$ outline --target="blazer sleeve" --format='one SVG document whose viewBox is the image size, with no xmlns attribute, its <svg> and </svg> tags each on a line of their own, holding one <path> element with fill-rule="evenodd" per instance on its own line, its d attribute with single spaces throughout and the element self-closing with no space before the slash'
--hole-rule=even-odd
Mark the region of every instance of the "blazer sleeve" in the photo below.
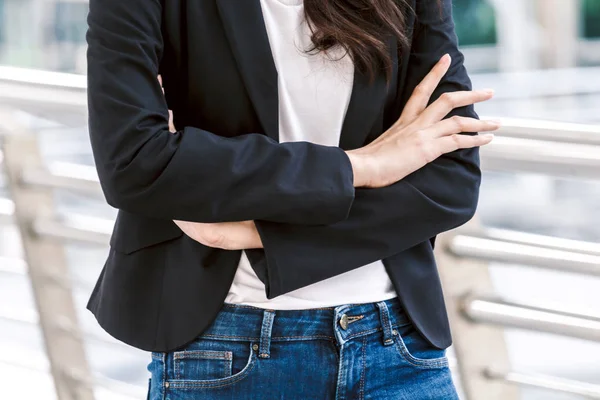
<svg viewBox="0 0 600 400">
<path fill-rule="evenodd" d="M 256 221 L 256 225 L 263 242 L 264 250 L 249 250 L 248 254 L 258 275 L 266 283 L 267 297 L 271 298 L 399 253 L 433 238 L 440 233 L 462 225 L 473 217 L 477 204 L 481 176 L 478 148 L 457 151 L 444 155 L 389 187 L 374 189 L 356 189 L 354 201 L 347 219 L 327 226 L 307 226 Z M 402 84 L 402 105 L 406 102 L 415 88 L 443 54 L 448 53 L 453 57 L 451 67 L 432 96 L 432 102 L 445 92 L 471 90 L 471 83 L 463 64 L 463 56 L 458 49 L 451 12 L 451 0 L 444 0 L 441 12 L 435 0 L 417 0 L 417 18 L 406 79 Z M 478 118 L 472 105 L 453 110 L 447 117 L 455 115 Z"/>
<path fill-rule="evenodd" d="M 279 143 L 262 134 L 247 134 L 233 138 L 225 138 L 201 129 L 187 127 L 171 135 L 168 128 L 168 107 L 157 78 L 159 65 L 164 50 L 161 30 L 162 8 L 160 0 L 91 0 L 88 21 L 88 76 L 89 130 L 94 157 L 102 188 L 109 205 L 129 212 L 159 218 L 206 222 L 240 221 L 257 219 L 287 223 L 324 224 L 334 223 L 347 217 L 354 195 L 352 168 L 347 155 L 340 148 L 304 143 Z"/>
</svg>

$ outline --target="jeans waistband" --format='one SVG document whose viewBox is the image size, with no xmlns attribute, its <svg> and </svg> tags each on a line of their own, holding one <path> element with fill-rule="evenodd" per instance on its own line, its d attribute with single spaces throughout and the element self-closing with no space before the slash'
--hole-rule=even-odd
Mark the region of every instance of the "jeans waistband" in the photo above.
<svg viewBox="0 0 600 400">
<path fill-rule="evenodd" d="M 353 338 L 378 331 L 384 331 L 384 339 L 389 341 L 394 329 L 408 323 L 408 319 L 402 308 L 398 299 L 393 299 L 372 303 L 343 305 L 335 307 L 301 310 L 268 310 L 248 306 L 225 303 L 212 325 L 201 334 L 200 338 L 212 338 L 222 340 L 238 340 L 258 342 L 329 339 L 341 344 Z"/>
</svg>

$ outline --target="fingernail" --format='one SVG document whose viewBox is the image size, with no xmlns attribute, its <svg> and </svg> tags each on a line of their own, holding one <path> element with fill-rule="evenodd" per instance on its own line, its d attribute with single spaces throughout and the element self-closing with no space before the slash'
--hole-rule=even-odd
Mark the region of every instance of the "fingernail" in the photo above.
<svg viewBox="0 0 600 400">
<path fill-rule="evenodd" d="M 488 120 L 488 122 L 498 126 L 499 126 L 503 123 L 499 120 L 495 119 L 492 119 Z"/>
<path fill-rule="evenodd" d="M 483 134 L 483 135 L 485 138 L 490 140 L 490 141 L 494 139 L 495 135 L 492 133 L 485 133 L 487 134 Z"/>
<path fill-rule="evenodd" d="M 451 56 L 447 53 L 443 55 L 440 60 L 442 61 L 442 63 L 446 64 L 450 63 L 451 59 Z"/>
<path fill-rule="evenodd" d="M 493 95 L 495 92 L 495 90 L 491 88 L 486 88 L 481 90 L 486 93 L 491 94 Z"/>
</svg>

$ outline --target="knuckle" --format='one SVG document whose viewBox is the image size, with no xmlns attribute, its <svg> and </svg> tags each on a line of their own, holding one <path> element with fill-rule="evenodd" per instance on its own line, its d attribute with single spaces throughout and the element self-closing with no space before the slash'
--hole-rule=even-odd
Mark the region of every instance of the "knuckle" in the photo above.
<svg viewBox="0 0 600 400">
<path fill-rule="evenodd" d="M 435 155 L 435 150 L 432 145 L 427 139 L 425 133 L 421 130 L 416 132 L 414 139 L 416 150 L 422 160 L 423 163 L 428 163 L 432 161 L 436 158 Z"/>
<path fill-rule="evenodd" d="M 461 144 L 461 135 L 457 134 L 452 134 L 451 136 L 452 142 L 455 148 L 459 148 Z"/>
<path fill-rule="evenodd" d="M 215 243 L 215 247 L 223 248 L 227 247 L 226 246 L 227 241 L 225 236 L 220 234 L 218 234 Z"/>
<path fill-rule="evenodd" d="M 215 238 L 209 234 L 204 234 L 206 235 L 202 235 L 202 243 L 210 247 L 214 247 L 215 243 Z"/>
<path fill-rule="evenodd" d="M 225 242 L 225 236 L 220 233 L 216 230 L 214 229 L 210 229 L 205 238 L 206 241 L 208 246 L 213 247 L 221 247 Z"/>
<path fill-rule="evenodd" d="M 417 96 L 421 96 L 426 94 L 426 88 L 425 88 L 423 83 L 419 83 L 415 88 L 413 92 L 413 94 Z"/>
<path fill-rule="evenodd" d="M 462 132 L 465 126 L 465 122 L 463 118 L 459 116 L 454 116 L 450 118 L 452 122 L 454 129 L 455 127 L 456 132 Z"/>
<path fill-rule="evenodd" d="M 477 134 L 471 138 L 472 140 L 473 146 L 481 146 L 486 144 L 489 143 L 489 139 L 488 137 Z"/>
<path fill-rule="evenodd" d="M 426 145 L 426 136 L 423 130 L 419 130 L 415 132 L 415 143 L 418 148 L 424 148 Z"/>
<path fill-rule="evenodd" d="M 425 146 L 423 149 L 423 157 L 426 163 L 429 163 L 435 160 L 439 155 L 437 151 L 431 146 Z"/>
<path fill-rule="evenodd" d="M 453 94 L 449 92 L 445 92 L 440 96 L 440 100 L 445 104 L 449 106 L 452 106 L 454 103 L 454 98 Z"/>
</svg>

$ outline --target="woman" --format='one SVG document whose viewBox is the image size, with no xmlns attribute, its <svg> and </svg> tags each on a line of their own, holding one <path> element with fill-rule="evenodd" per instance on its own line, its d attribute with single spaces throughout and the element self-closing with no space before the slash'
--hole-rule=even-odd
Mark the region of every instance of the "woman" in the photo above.
<svg viewBox="0 0 600 400">
<path fill-rule="evenodd" d="M 478 148 L 492 141 L 492 135 L 471 133 L 498 129 L 497 121 L 479 121 L 471 105 L 492 98 L 492 90 L 472 90 L 454 32 L 449 0 L 90 0 L 88 42 L 90 135 L 100 180 L 108 203 L 119 209 L 109 255 L 88 306 L 103 327 L 116 338 L 151 353 L 149 399 L 456 399 L 444 352 L 451 339 L 433 253 L 435 235 L 469 221 L 476 209 L 480 179 Z M 176 129 L 169 130 L 169 108 L 173 110 Z M 157 78 L 162 75 L 165 96 Z"/>
</svg>

